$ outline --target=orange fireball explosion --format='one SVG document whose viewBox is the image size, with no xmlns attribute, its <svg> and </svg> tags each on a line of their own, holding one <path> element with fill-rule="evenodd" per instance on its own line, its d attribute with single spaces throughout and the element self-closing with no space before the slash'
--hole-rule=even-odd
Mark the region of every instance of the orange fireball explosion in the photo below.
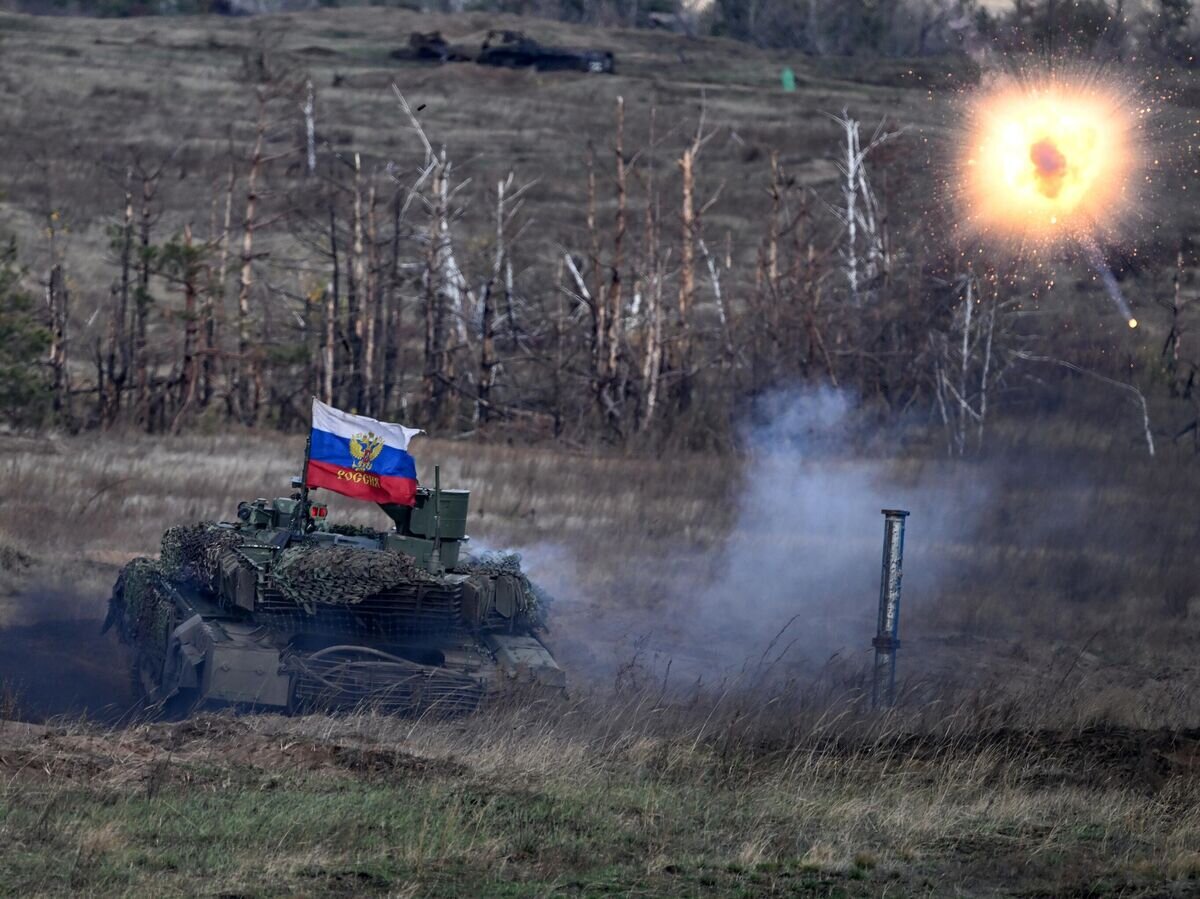
<svg viewBox="0 0 1200 899">
<path fill-rule="evenodd" d="M 1061 76 L 1041 83 L 1011 83 L 980 95 L 973 103 L 971 129 L 963 162 L 968 213 L 978 227 L 1024 237 L 1046 239 L 1093 236 L 1114 226 L 1128 205 L 1135 158 L 1134 121 L 1120 92 L 1106 92 L 1100 85 L 1073 84 Z"/>
</svg>

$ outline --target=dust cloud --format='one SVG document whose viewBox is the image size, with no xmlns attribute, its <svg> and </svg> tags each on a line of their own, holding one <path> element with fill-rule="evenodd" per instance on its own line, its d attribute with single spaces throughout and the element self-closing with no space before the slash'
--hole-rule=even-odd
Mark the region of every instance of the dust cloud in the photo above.
<svg viewBox="0 0 1200 899">
<path fill-rule="evenodd" d="M 103 723 L 116 723 L 126 716 L 134 705 L 129 659 L 112 632 L 101 634 L 107 599 L 56 586 L 28 584 L 3 599 L 4 623 L 0 630 L 0 717 L 14 717 L 39 723 L 56 717 L 75 718 L 82 716 Z"/>
</svg>

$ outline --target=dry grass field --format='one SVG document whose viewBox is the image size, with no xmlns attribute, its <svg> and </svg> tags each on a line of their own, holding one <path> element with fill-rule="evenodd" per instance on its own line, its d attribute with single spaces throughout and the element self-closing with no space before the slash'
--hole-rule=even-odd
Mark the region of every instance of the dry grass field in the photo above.
<svg viewBox="0 0 1200 899">
<path fill-rule="evenodd" d="M 220 709 L 179 724 L 148 721 L 132 704 L 124 653 L 100 627 L 110 586 L 125 561 L 158 551 L 159 534 L 172 524 L 232 517 L 238 500 L 282 494 L 302 455 L 303 438 L 197 425 L 198 434 L 0 435 L 0 895 L 785 896 L 1184 896 L 1200 894 L 1200 594 L 1194 574 L 1200 470 L 1155 411 L 1161 453 L 1149 460 L 1127 399 L 1071 384 L 1042 405 L 989 425 L 989 444 L 976 459 L 944 461 L 927 421 L 864 436 L 844 398 L 823 391 L 787 397 L 777 418 L 743 436 L 744 455 L 643 456 L 426 438 L 414 446 L 423 479 L 440 462 L 444 483 L 472 490 L 471 534 L 476 546 L 520 551 L 527 569 L 554 597 L 546 639 L 572 678 L 562 702 L 517 700 L 462 721 L 253 716 Z M 836 176 L 837 126 L 826 116 L 847 107 L 871 127 L 885 114 L 915 129 L 896 142 L 895 191 L 919 191 L 928 180 L 904 178 L 946 131 L 925 86 L 957 77 L 934 62 L 913 76 L 905 63 L 797 60 L 728 42 L 473 15 L 441 17 L 366 7 L 249 18 L 98 20 L 0 15 L 0 83 L 3 87 L 0 224 L 21 238 L 23 260 L 40 270 L 40 215 L 60 209 L 76 306 L 73 337 L 87 366 L 113 276 L 106 226 L 121 209 L 121 173 L 131 148 L 151 162 L 172 155 L 154 233 L 165 238 L 191 219 L 206 233 L 227 179 L 230 139 L 241 156 L 253 138 L 254 101 L 240 68 L 259 37 L 314 79 L 323 152 L 364 153 L 367 171 L 412 167 L 418 150 L 389 90 L 396 81 L 452 155 L 473 199 L 511 168 L 532 187 L 528 207 L 542 237 L 523 250 L 533 267 L 581 244 L 586 148 L 607 152 L 617 95 L 628 103 L 627 147 L 644 145 L 651 106 L 674 147 L 695 127 L 702 102 L 719 132 L 703 150 L 699 192 L 723 191 L 704 223 L 751 277 L 772 148 L 799 181 L 827 190 Z M 389 56 L 416 29 L 477 42 L 490 27 L 522 27 L 546 42 L 604 44 L 618 53 L 614 78 L 402 63 Z M 878 585 L 883 506 L 909 508 L 898 708 L 876 715 L 864 700 Z M 1166 268 L 1135 275 L 1134 305 L 1151 313 L 1136 334 L 1096 315 L 1096 287 L 1066 280 L 1054 311 L 1138 358 L 1159 359 Z M 298 165 L 271 171 L 264 202 L 274 209 L 306 186 Z M 296 249 L 283 228 L 262 233 L 264 279 Z M 1181 191 L 1153 214 L 1186 235 L 1195 216 Z M 379 526 L 381 512 L 333 497 L 332 514 Z M 463 258 L 482 252 L 479 202 L 464 222 Z M 801 89 L 786 96 L 777 87 L 782 64 L 795 68 Z M 273 149 L 297 145 L 298 112 Z"/>
<path fill-rule="evenodd" d="M 834 181 L 839 127 L 826 116 L 847 106 L 868 123 L 886 115 L 909 124 L 931 121 L 931 104 L 902 64 L 864 72 L 765 53 L 735 42 L 640 31 L 588 29 L 501 15 L 438 16 L 393 9 L 362 7 L 250 18 L 216 17 L 108 20 L 0 15 L 0 82 L 7 98 L 0 119 L 11 146 L 0 162 L 0 220 L 23 239 L 30 260 L 45 250 L 32 239 L 50 208 L 59 209 L 69 230 L 67 251 L 84 308 L 102 300 L 113 276 L 105 227 L 123 208 L 121 178 L 132 155 L 150 165 L 171 158 L 158 200 L 166 211 L 155 227 L 164 240 L 190 220 L 203 231 L 228 179 L 230 146 L 241 164 L 253 140 L 255 102 L 242 65 L 263 45 L 285 59 L 288 72 L 311 76 L 317 98 L 317 124 L 321 155 L 361 153 L 367 173 L 394 162 L 402 174 L 419 167 L 421 149 L 390 91 L 393 81 L 410 98 L 432 140 L 445 146 L 481 211 L 464 224 L 477 232 L 488 227 L 485 192 L 511 169 L 520 183 L 537 181 L 527 198 L 539 234 L 582 238 L 586 155 L 591 144 L 602 157 L 608 151 L 617 96 L 628 102 L 627 147 L 646 144 L 651 106 L 659 109 L 658 139 L 673 149 L 695 130 L 702 102 L 721 133 L 707 146 L 698 177 L 706 197 L 722 184 L 722 201 L 707 220 L 713 236 L 733 232 L 735 253 L 751 260 L 761 233 L 750 212 L 762 208 L 770 150 L 779 149 L 791 174 L 808 184 Z M 406 46 L 410 31 L 441 30 L 448 40 L 478 45 L 491 27 L 527 30 L 545 43 L 600 44 L 618 53 L 616 77 L 497 69 L 467 64 L 435 66 L 393 60 L 390 52 Z M 286 208 L 288 192 L 311 193 L 299 154 L 274 167 L 264 201 L 269 209 Z M 272 129 L 272 153 L 299 145 L 304 120 L 297 111 Z M 798 71 L 800 90 L 786 97 L 777 88 L 784 63 Z M 263 232 L 281 258 L 297 252 L 286 234 Z M 885 87 L 843 80 L 848 75 L 891 84 Z M 557 254 L 555 247 L 538 245 L 530 255 Z M 928 74 L 944 78 L 940 62 Z"/>
<path fill-rule="evenodd" d="M 121 562 L 156 549 L 157 535 L 171 523 L 230 515 L 238 498 L 279 493 L 302 451 L 301 440 L 241 434 L 179 438 L 5 438 L 0 446 L 0 541 L 2 569 L 0 660 L 8 716 L 52 717 L 48 726 L 0 722 L 0 892 L 13 895 L 443 895 L 1180 896 L 1193 894 L 1200 874 L 1199 749 L 1194 583 L 1182 579 L 1197 532 L 1190 509 L 1196 475 L 1184 464 L 1122 460 L 992 458 L 958 465 L 853 452 L 810 431 L 802 453 L 761 450 L 740 460 L 701 456 L 654 460 L 437 441 L 415 446 L 422 474 L 440 461 L 445 483 L 471 487 L 475 542 L 516 549 L 556 597 L 548 639 L 573 678 L 563 703 L 514 703 L 465 721 L 403 721 L 370 715 L 287 719 L 214 713 L 180 725 L 112 721 L 126 701 L 121 653 L 97 633 L 108 588 Z M 890 715 L 872 715 L 862 701 L 877 586 L 882 504 L 911 507 L 902 632 L 903 703 Z M 374 508 L 333 498 L 335 513 L 378 524 Z"/>
</svg>

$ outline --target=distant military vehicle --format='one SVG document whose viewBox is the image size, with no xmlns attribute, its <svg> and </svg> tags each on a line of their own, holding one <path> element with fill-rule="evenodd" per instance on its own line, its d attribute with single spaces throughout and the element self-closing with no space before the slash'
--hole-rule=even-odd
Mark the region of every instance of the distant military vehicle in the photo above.
<svg viewBox="0 0 1200 899">
<path fill-rule="evenodd" d="M 455 62 L 474 61 L 476 53 L 465 46 L 449 44 L 439 31 L 427 32 L 414 32 L 410 34 L 408 48 L 392 52 L 393 58 L 415 60 L 429 62 Z"/>
<path fill-rule="evenodd" d="M 411 32 L 407 47 L 396 49 L 389 54 L 393 59 L 433 63 L 464 62 L 473 61 L 480 64 L 508 68 L 533 68 L 539 71 L 577 71 L 612 74 L 615 70 L 615 59 L 613 53 L 603 50 L 546 46 L 518 31 L 489 31 L 480 48 L 474 49 L 462 44 L 451 44 L 438 32 Z"/>
<path fill-rule="evenodd" d="M 540 44 L 520 31 L 489 31 L 475 60 L 481 64 L 505 67 L 532 67 L 539 71 L 551 71 L 574 70 L 596 73 L 612 74 L 615 70 L 615 56 L 609 51 L 580 48 L 555 47 Z"/>
<path fill-rule="evenodd" d="M 418 488 L 415 506 L 382 505 L 395 527 L 386 531 L 329 522 L 326 505 L 309 501 L 302 489 L 290 497 L 239 503 L 236 521 L 172 527 L 163 535 L 161 558 L 137 558 L 123 568 L 113 589 L 107 621 L 133 649 L 135 686 L 146 698 L 177 716 L 208 702 L 293 712 L 366 706 L 392 714 L 469 713 L 490 699 L 515 689 L 562 692 L 566 677 L 539 637 L 549 600 L 522 572 L 517 555 L 472 555 L 466 551 L 468 491 Z"/>
</svg>

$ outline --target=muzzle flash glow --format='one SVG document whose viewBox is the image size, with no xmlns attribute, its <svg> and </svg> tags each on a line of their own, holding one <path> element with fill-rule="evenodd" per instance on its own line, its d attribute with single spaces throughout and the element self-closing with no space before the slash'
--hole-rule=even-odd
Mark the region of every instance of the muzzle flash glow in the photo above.
<svg viewBox="0 0 1200 899">
<path fill-rule="evenodd" d="M 1091 236 L 1112 226 L 1124 208 L 1133 160 L 1133 124 L 1119 93 L 1108 94 L 1097 86 L 1080 86 L 1058 79 L 1041 86 L 1021 82 L 983 93 L 974 101 L 963 167 L 969 213 L 983 229 L 1042 238 Z"/>
</svg>

